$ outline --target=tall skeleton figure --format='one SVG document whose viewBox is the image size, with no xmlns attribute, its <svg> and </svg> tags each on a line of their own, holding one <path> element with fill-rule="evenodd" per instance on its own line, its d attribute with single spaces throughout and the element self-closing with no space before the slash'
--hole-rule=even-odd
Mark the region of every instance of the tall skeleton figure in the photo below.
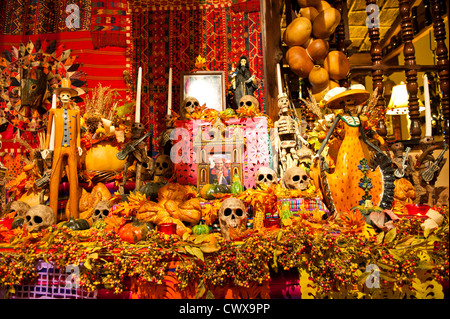
<svg viewBox="0 0 450 319">
<path fill-rule="evenodd" d="M 289 108 L 289 100 L 285 92 L 278 95 L 279 119 L 276 121 L 274 126 L 276 131 L 276 142 L 278 146 L 279 158 L 281 165 L 279 165 L 279 174 L 282 179 L 285 171 L 290 168 L 298 166 L 299 162 L 299 153 L 302 139 L 300 135 L 299 125 L 297 121 L 291 116 Z"/>
<path fill-rule="evenodd" d="M 78 202 L 78 170 L 79 156 L 81 156 L 82 150 L 80 146 L 80 112 L 69 108 L 71 102 L 71 98 L 78 95 L 77 91 L 69 87 L 71 84 L 69 79 L 63 79 L 61 87 L 54 90 L 54 94 L 58 94 L 62 105 L 62 108 L 53 108 L 49 110 L 46 140 L 46 147 L 42 154 L 44 159 L 48 156 L 52 134 L 54 135 L 54 148 L 52 162 L 52 169 L 50 179 L 50 205 L 57 218 L 59 188 L 63 170 L 65 168 L 69 184 L 69 203 L 68 201 L 69 214 L 75 218 L 79 217 Z M 52 124 L 53 120 L 55 125 L 52 133 Z"/>
</svg>

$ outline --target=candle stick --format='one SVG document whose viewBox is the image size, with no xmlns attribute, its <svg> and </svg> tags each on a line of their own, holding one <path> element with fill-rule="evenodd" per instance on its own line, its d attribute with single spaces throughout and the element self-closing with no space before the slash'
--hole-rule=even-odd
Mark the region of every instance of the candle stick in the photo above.
<svg viewBox="0 0 450 319">
<path fill-rule="evenodd" d="M 281 77 L 281 70 L 280 65 L 281 64 L 277 63 L 277 79 L 278 91 L 278 95 L 281 95 L 283 93 Z"/>
<path fill-rule="evenodd" d="M 430 97 L 429 92 L 428 79 L 427 74 L 424 73 L 423 77 L 424 79 L 424 94 L 425 114 L 425 136 L 432 136 L 432 123 L 431 114 Z"/>
<path fill-rule="evenodd" d="M 55 140 L 55 124 L 54 119 L 52 119 L 52 123 L 50 139 L 49 146 L 49 150 L 53 151 L 54 150 Z M 51 108 L 54 109 L 56 109 L 56 98 L 57 100 L 56 94 L 53 94 L 52 97 L 52 104 Z"/>
<path fill-rule="evenodd" d="M 167 114 L 170 115 L 171 115 L 172 103 L 172 68 L 170 68 L 169 71 L 169 76 L 168 93 L 168 105 Z"/>
<path fill-rule="evenodd" d="M 138 76 L 137 88 L 136 103 L 135 123 L 140 123 L 141 102 L 141 94 L 142 76 L 142 67 L 139 67 Z"/>
</svg>

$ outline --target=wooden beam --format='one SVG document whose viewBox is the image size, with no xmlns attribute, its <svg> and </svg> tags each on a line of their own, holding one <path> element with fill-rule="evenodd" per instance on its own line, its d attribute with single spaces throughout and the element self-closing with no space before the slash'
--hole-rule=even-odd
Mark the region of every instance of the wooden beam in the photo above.
<svg viewBox="0 0 450 319">
<path fill-rule="evenodd" d="M 264 60 L 263 64 L 264 68 L 265 106 L 268 114 L 274 122 L 278 119 L 278 110 L 277 99 L 278 93 L 276 79 L 276 67 L 277 63 L 282 63 L 283 54 L 281 40 L 281 31 L 280 27 L 282 11 L 284 5 L 284 1 L 276 0 L 260 0 L 260 11 L 262 35 L 262 45 Z"/>
</svg>

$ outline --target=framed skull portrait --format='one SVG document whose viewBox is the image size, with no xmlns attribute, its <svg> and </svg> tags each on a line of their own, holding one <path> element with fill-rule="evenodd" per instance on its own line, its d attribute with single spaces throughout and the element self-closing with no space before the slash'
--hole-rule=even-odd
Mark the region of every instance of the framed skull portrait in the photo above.
<svg viewBox="0 0 450 319">
<path fill-rule="evenodd" d="M 199 103 L 199 105 L 206 105 L 207 108 L 214 109 L 220 112 L 221 111 L 225 110 L 226 106 L 225 93 L 225 73 L 222 71 L 199 71 L 191 73 L 184 72 L 181 74 L 180 89 L 180 106 L 188 97 L 195 98 Z"/>
<path fill-rule="evenodd" d="M 194 138 L 193 144 L 196 154 L 197 176 L 197 185 L 198 189 L 207 184 L 211 184 L 215 179 L 220 184 L 231 185 L 233 180 L 233 176 L 238 175 L 241 181 L 243 180 L 244 144 L 244 139 L 240 129 L 236 128 L 230 137 L 225 137 L 221 134 L 219 129 L 215 128 L 210 129 L 206 134 L 200 127 Z M 210 138 L 204 135 L 209 135 Z"/>
</svg>

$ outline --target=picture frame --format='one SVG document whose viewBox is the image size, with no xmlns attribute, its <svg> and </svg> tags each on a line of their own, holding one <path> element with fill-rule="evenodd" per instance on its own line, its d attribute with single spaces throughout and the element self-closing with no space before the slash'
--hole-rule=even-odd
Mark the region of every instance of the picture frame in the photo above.
<svg viewBox="0 0 450 319">
<path fill-rule="evenodd" d="M 213 128 L 206 132 L 199 128 L 194 138 L 193 144 L 196 154 L 197 176 L 197 186 L 200 190 L 205 184 L 211 184 L 215 178 L 219 184 L 231 185 L 233 181 L 233 177 L 236 173 L 242 182 L 243 178 L 244 148 L 244 139 L 241 130 L 237 127 L 230 138 L 223 137 L 217 128 Z M 216 173 L 217 168 L 224 172 L 221 175 Z M 222 175 L 223 179 L 219 180 Z M 209 137 L 214 136 L 213 139 Z"/>
<path fill-rule="evenodd" d="M 180 84 L 180 106 L 186 97 L 193 97 L 197 99 L 200 105 L 206 104 L 206 107 L 220 111 L 226 110 L 226 100 L 225 93 L 226 89 L 225 84 L 225 72 L 221 71 L 200 71 L 196 72 L 182 72 Z"/>
</svg>

